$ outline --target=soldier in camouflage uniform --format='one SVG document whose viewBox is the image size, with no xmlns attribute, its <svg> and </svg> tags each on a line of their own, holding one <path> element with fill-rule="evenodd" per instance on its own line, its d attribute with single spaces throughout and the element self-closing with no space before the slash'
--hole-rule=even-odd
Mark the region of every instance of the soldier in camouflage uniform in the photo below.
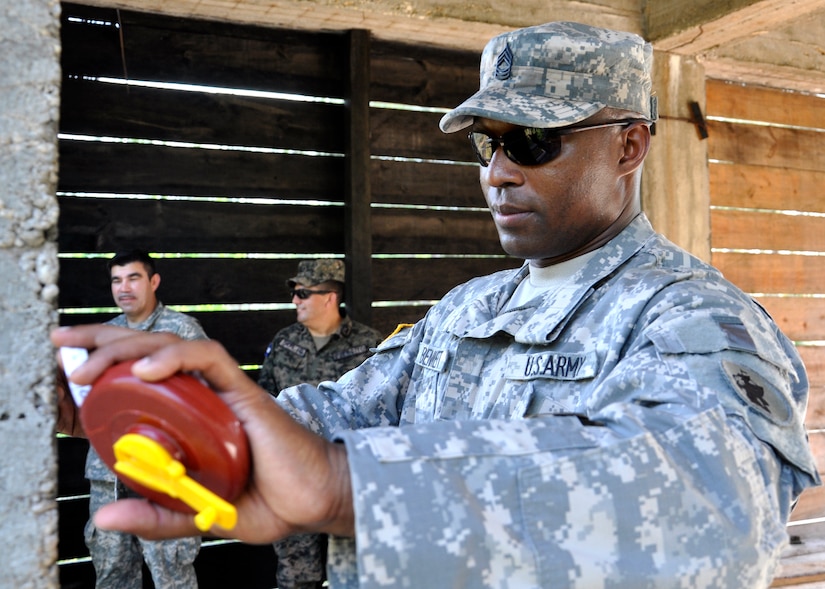
<svg viewBox="0 0 825 589">
<path fill-rule="evenodd" d="M 138 589 L 142 587 L 142 563 L 144 558 L 157 589 L 197 589 L 197 579 L 193 563 L 199 551 L 201 540 L 200 536 L 155 542 L 143 540 L 135 536 L 97 529 L 90 518 L 85 530 L 85 538 L 95 568 L 97 589 Z M 161 276 L 156 272 L 154 261 L 145 251 L 134 250 L 117 254 L 108 261 L 112 293 L 115 303 L 124 312 L 111 320 L 108 324 L 144 331 L 165 332 L 174 333 L 187 340 L 208 339 L 196 318 L 169 309 L 155 297 Z M 90 482 L 90 512 L 92 516 L 102 506 L 128 496 L 138 496 L 117 479 L 91 446 L 87 456 L 85 475 Z"/>
<path fill-rule="evenodd" d="M 286 387 L 302 383 L 316 385 L 325 380 L 336 380 L 347 371 L 361 364 L 381 340 L 379 331 L 348 318 L 342 306 L 345 283 L 345 266 L 343 261 L 334 259 L 301 260 L 296 275 L 287 281 L 297 313 L 297 322 L 279 331 L 267 348 L 258 384 L 275 397 Z M 325 578 L 326 536 L 317 534 L 296 534 L 273 544 L 278 559 L 277 566 L 277 585 L 279 589 L 310 589 L 321 586 Z"/>
<path fill-rule="evenodd" d="M 141 368 L 147 378 L 167 375 L 183 362 L 199 368 L 244 421 L 255 461 L 271 468 L 254 470 L 233 535 L 251 542 L 306 529 L 330 532 L 328 576 L 332 588 L 424 587 L 617 589 L 769 587 L 787 538 L 786 524 L 793 503 L 803 489 L 821 483 L 803 429 L 809 383 L 797 351 L 765 311 L 717 270 L 655 233 L 640 207 L 639 174 L 650 145 L 652 47 L 637 36 L 574 23 L 551 23 L 506 33 L 491 40 L 482 54 L 480 91 L 442 118 L 441 129 L 451 133 L 472 126 L 471 142 L 480 161 L 480 181 L 505 251 L 526 260 L 522 267 L 475 279 L 453 289 L 415 325 L 388 338 L 367 361 L 335 382 L 283 390 L 272 408 L 217 342 L 194 342 L 174 347 L 150 337 L 108 343 L 111 353 L 143 354 L 143 345 L 158 349 Z M 98 516 L 99 524 L 159 537 L 193 532 L 191 517 L 138 503 L 114 505 Z M 56 344 L 88 346 L 117 336 L 96 332 L 52 335 Z M 161 514 L 164 526 L 146 525 Z"/>
</svg>

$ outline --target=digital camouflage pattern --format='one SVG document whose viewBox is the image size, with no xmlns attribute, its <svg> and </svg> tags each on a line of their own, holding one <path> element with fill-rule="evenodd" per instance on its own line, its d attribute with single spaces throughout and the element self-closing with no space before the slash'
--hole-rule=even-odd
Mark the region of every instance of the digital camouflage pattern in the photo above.
<svg viewBox="0 0 825 589">
<path fill-rule="evenodd" d="M 568 283 L 509 310 L 507 303 L 528 272 L 527 266 L 472 280 L 453 289 L 414 326 L 384 341 L 370 359 L 335 383 L 296 386 L 282 392 L 276 402 L 315 432 L 346 444 L 351 468 L 356 539 L 330 538 L 328 570 L 331 588 L 427 587 L 612 589 L 769 587 L 787 537 L 785 525 L 793 501 L 804 488 L 820 483 L 803 425 L 809 383 L 795 348 L 761 307 L 711 267 L 656 234 L 643 214 L 589 259 Z"/>
<path fill-rule="evenodd" d="M 607 106 L 636 113 L 652 121 L 657 119 L 656 99 L 651 94 L 652 46 L 637 35 L 571 22 L 554 22 L 505 33 L 494 38 L 486 45 L 481 58 L 479 91 L 442 118 L 439 127 L 447 134 L 472 125 L 474 117 L 484 117 L 526 127 L 550 128 L 569 125 L 584 120 Z"/>
<path fill-rule="evenodd" d="M 326 577 L 326 566 L 327 536 L 322 534 L 307 533 L 290 536 L 273 544 L 277 559 L 276 571 L 277 589 L 317 589 L 321 588 Z"/>
<path fill-rule="evenodd" d="M 267 348 L 258 381 L 260 386 L 275 396 L 284 388 L 301 383 L 308 383 L 316 385 L 325 380 L 336 380 L 347 371 L 359 365 L 371 355 L 371 351 L 382 339 L 381 334 L 372 328 L 344 316 L 338 329 L 321 349 L 317 351 L 311 334 L 305 326 L 297 322 L 284 328 L 277 333 Z"/>
<path fill-rule="evenodd" d="M 291 278 L 287 281 L 287 285 L 292 288 L 297 284 L 307 287 L 330 281 L 336 281 L 341 283 L 345 283 L 345 265 L 342 260 L 334 259 L 323 259 L 305 260 L 299 263 L 297 276 Z"/>
<path fill-rule="evenodd" d="M 161 541 L 149 541 L 127 534 L 97 529 L 91 519 L 99 507 L 127 496 L 137 496 L 122 484 L 100 458 L 95 450 L 90 447 L 86 461 L 85 476 L 90 482 L 90 518 L 84 531 L 86 543 L 91 555 L 96 574 L 96 589 L 140 589 L 142 585 L 142 562 L 145 561 L 151 573 L 156 589 L 187 589 L 198 588 L 197 579 L 193 564 L 200 548 L 201 538 L 195 537 Z M 143 323 L 129 326 L 125 314 L 119 315 L 106 323 L 143 331 L 174 333 L 186 340 L 208 339 L 199 322 L 194 317 L 168 309 L 160 301 L 153 312 Z"/>
<path fill-rule="evenodd" d="M 276 397 L 283 388 L 300 383 L 308 383 L 315 385 L 327 380 L 334 381 L 346 372 L 362 363 L 381 340 L 381 334 L 373 328 L 344 317 L 337 331 L 321 349 L 317 351 L 311 334 L 305 326 L 297 322 L 279 331 L 267 349 L 258 382 L 260 386 Z M 277 576 L 280 589 L 300 589 L 320 586 L 325 576 L 326 536 L 317 534 L 299 534 L 287 538 L 273 544 L 278 560 Z M 317 269 L 313 266 L 302 275 L 300 266 L 298 280 Z M 320 260 L 326 262 L 336 260 Z"/>
<path fill-rule="evenodd" d="M 143 589 L 142 563 L 145 559 L 157 589 L 193 589 L 198 587 L 194 563 L 201 545 L 201 536 L 162 541 L 149 541 L 133 535 L 97 529 L 90 519 L 87 523 L 84 532 L 85 541 L 91 555 L 96 574 L 95 589 Z M 90 484 L 90 501 L 89 508 L 90 518 L 101 507 L 119 499 L 139 496 L 119 482 L 92 480 Z"/>
</svg>

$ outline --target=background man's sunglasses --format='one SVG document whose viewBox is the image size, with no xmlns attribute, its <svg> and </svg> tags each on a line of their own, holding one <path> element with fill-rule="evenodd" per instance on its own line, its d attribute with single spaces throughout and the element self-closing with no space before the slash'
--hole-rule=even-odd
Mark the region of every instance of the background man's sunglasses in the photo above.
<svg viewBox="0 0 825 589">
<path fill-rule="evenodd" d="M 311 296 L 315 294 L 327 294 L 333 292 L 332 290 L 311 290 L 302 288 L 300 289 L 293 289 L 290 291 L 291 297 L 297 297 L 302 300 L 306 300 Z"/>
<path fill-rule="evenodd" d="M 561 153 L 562 141 L 562 136 L 582 131 L 615 126 L 629 126 L 635 123 L 650 123 L 644 119 L 628 119 L 613 122 L 573 127 L 557 128 L 518 128 L 508 132 L 497 138 L 492 137 L 485 133 L 476 131 L 471 131 L 468 136 L 476 156 L 482 166 L 487 167 L 496 151 L 500 145 L 508 159 L 519 165 L 526 166 L 533 166 L 546 163 L 558 157 Z"/>
</svg>

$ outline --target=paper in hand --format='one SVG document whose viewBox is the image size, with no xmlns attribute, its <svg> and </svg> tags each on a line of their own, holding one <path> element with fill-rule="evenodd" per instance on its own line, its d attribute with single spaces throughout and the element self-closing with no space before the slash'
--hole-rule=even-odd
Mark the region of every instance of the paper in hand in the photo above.
<svg viewBox="0 0 825 589">
<path fill-rule="evenodd" d="M 91 385 L 78 385 L 70 380 L 72 374 L 75 369 L 85 362 L 88 357 L 88 352 L 85 348 L 67 347 L 61 347 L 59 350 L 64 371 L 67 377 L 68 385 L 76 406 L 80 407 L 91 389 Z"/>
</svg>

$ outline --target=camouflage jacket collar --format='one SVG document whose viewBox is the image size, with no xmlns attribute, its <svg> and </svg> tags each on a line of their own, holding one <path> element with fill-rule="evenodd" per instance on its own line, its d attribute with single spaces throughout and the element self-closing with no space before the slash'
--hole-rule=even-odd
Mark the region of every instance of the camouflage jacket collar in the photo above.
<svg viewBox="0 0 825 589">
<path fill-rule="evenodd" d="M 618 235 L 599 250 L 599 254 L 591 258 L 587 263 L 565 286 L 548 292 L 523 306 L 504 311 L 505 304 L 513 294 L 521 281 L 529 275 L 529 269 L 527 263 L 511 273 L 509 279 L 481 283 L 487 288 L 473 296 L 464 296 L 465 304 L 459 304 L 451 313 L 446 322 L 447 328 L 459 337 L 486 338 L 497 332 L 508 332 L 518 341 L 526 343 L 545 343 L 552 341 L 576 308 L 594 291 L 598 284 L 638 252 L 656 234 L 645 215 L 641 213 Z"/>
</svg>

